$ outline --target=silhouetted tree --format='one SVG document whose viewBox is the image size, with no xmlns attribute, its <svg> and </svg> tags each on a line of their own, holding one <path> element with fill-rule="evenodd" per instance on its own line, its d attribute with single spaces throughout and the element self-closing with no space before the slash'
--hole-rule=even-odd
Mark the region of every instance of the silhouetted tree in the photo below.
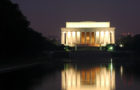
<svg viewBox="0 0 140 90">
<path fill-rule="evenodd" d="M 133 37 L 132 49 L 137 52 L 140 52 L 140 34 L 138 34 Z"/>
<path fill-rule="evenodd" d="M 140 34 L 138 34 L 134 36 L 133 37 L 129 35 L 130 36 L 125 36 L 120 38 L 117 42 L 118 45 L 121 44 L 125 45 L 124 46 L 124 48 L 123 46 L 124 50 L 129 50 L 137 52 L 140 52 Z"/>
<path fill-rule="evenodd" d="M 7 57 L 18 57 L 33 56 L 41 54 L 44 50 L 50 50 L 55 48 L 56 46 L 53 44 L 48 40 L 45 39 L 47 38 L 41 37 L 43 36 L 39 33 L 30 28 L 29 25 L 30 24 L 28 20 L 26 18 L 21 12 L 17 4 L 13 4 L 10 0 L 0 0 L 0 30 L 5 32 L 4 34 L 5 36 L 3 37 L 5 41 L 5 46 L 3 47 L 1 47 L 1 55 L 5 55 Z M 1 35 L 3 34 L 2 32 Z"/>
<path fill-rule="evenodd" d="M 121 44 L 125 47 L 122 47 L 126 50 L 132 50 L 132 47 L 133 37 L 130 35 L 126 36 L 123 36 L 119 39 L 118 39 L 116 43 L 119 45 Z"/>
</svg>

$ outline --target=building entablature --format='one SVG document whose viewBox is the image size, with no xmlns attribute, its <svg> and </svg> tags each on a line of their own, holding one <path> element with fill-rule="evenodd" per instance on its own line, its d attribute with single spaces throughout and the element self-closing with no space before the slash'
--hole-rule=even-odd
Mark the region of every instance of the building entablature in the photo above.
<svg viewBox="0 0 140 90">
<path fill-rule="evenodd" d="M 108 31 L 114 31 L 116 29 L 113 27 L 109 28 L 61 28 L 61 31 L 66 32 L 71 32 L 75 31 L 79 32 L 77 31 L 84 32 L 91 32 L 94 31 L 92 32 L 97 31 L 105 31 L 103 32 Z"/>
</svg>

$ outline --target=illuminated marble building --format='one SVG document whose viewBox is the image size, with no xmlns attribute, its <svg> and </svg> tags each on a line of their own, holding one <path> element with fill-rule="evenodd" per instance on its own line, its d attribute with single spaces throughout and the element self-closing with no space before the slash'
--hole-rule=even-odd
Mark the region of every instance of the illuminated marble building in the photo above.
<svg viewBox="0 0 140 90">
<path fill-rule="evenodd" d="M 66 22 L 66 27 L 62 28 L 61 29 L 61 44 L 65 44 L 63 45 L 68 46 L 82 45 L 89 46 L 105 46 L 107 44 L 114 44 L 115 42 L 115 29 L 114 27 L 110 27 L 110 22 L 97 22 L 91 21 L 93 22 L 87 21 L 83 22 Z"/>
</svg>

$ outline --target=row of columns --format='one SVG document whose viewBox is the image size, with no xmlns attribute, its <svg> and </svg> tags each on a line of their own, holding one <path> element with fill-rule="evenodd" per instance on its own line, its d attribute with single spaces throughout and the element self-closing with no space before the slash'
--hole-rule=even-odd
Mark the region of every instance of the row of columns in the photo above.
<svg viewBox="0 0 140 90">
<path fill-rule="evenodd" d="M 74 46 L 76 44 L 91 44 L 92 46 L 92 41 L 93 37 L 92 39 L 92 33 L 94 33 L 94 45 L 97 44 L 101 45 L 102 43 L 102 45 L 106 44 L 110 44 L 110 43 L 114 44 L 115 42 L 115 40 L 114 31 L 108 32 L 110 31 L 99 31 L 101 32 L 97 31 L 95 32 L 62 32 L 61 35 L 61 44 L 67 45 L 70 46 Z M 88 36 L 87 38 L 87 33 L 89 33 L 89 41 L 91 42 L 87 43 L 87 40 Z M 82 37 L 83 39 L 82 34 L 84 34 L 84 43 L 82 43 Z"/>
</svg>

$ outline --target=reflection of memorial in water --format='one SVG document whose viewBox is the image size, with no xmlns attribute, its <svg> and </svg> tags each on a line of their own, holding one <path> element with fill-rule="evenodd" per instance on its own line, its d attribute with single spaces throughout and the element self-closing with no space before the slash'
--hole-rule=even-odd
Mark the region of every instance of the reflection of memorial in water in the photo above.
<svg viewBox="0 0 140 90">
<path fill-rule="evenodd" d="M 81 69 L 77 70 L 77 69 L 71 66 L 67 66 L 67 68 L 63 71 L 62 72 L 62 90 L 111 90 L 115 89 L 115 72 L 112 68 L 108 69 L 105 67 L 92 67 L 88 69 Z"/>
</svg>

